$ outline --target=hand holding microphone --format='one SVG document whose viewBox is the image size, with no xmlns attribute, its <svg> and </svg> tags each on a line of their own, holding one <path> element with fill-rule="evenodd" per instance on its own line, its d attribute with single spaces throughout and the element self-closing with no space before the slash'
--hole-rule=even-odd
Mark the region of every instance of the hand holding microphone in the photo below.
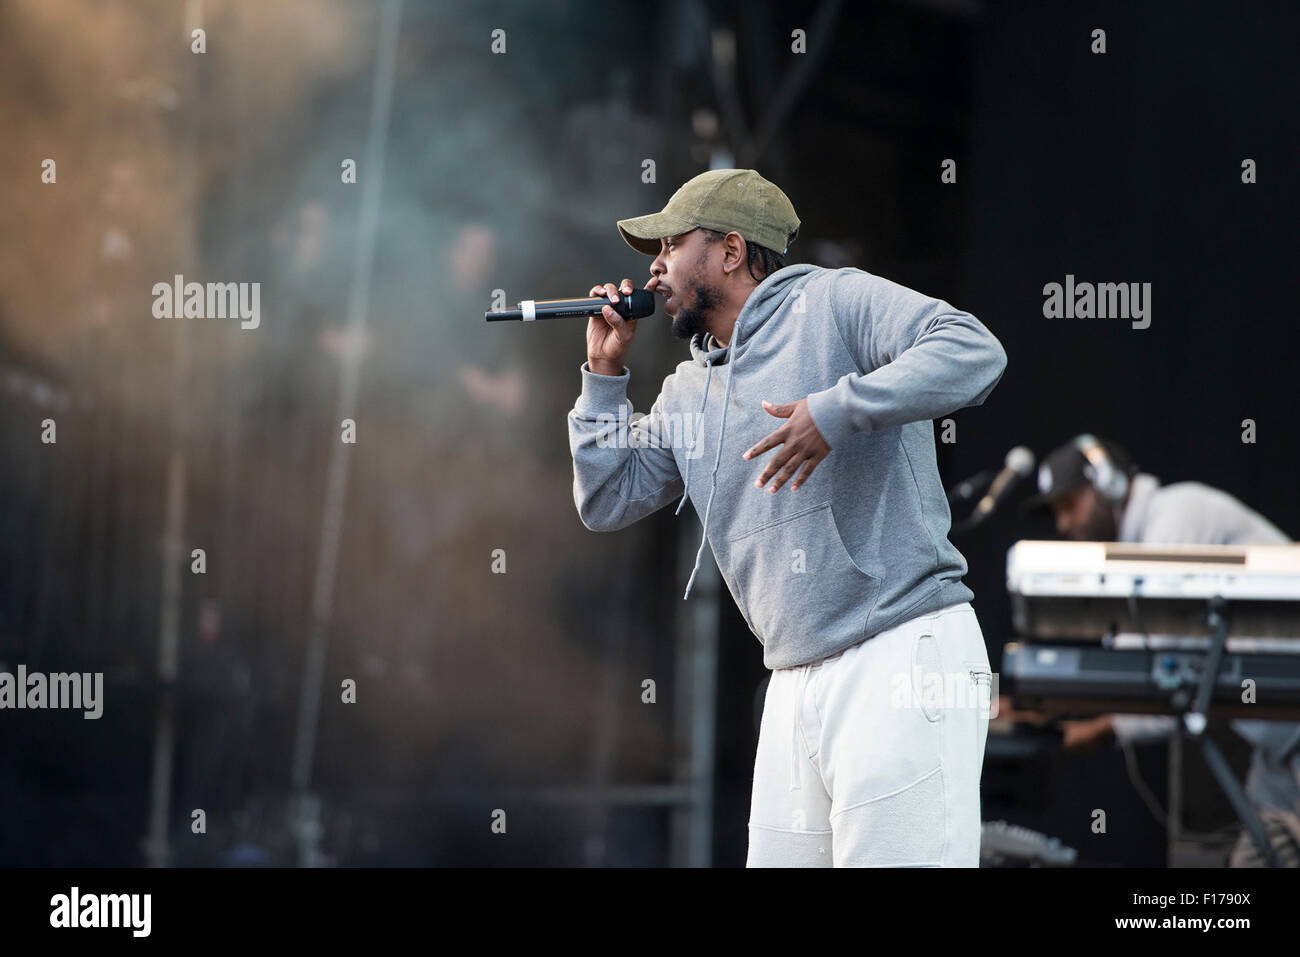
<svg viewBox="0 0 1300 957">
<path fill-rule="evenodd" d="M 635 335 L 636 323 L 635 313 L 629 309 L 631 316 L 626 319 L 610 305 L 603 305 L 599 314 L 590 316 L 587 331 L 588 368 L 594 373 L 615 376 L 623 374 L 625 356 Z M 616 290 L 614 283 L 593 286 L 589 294 L 594 297 L 604 296 L 612 303 L 620 303 L 621 296 L 633 296 L 635 287 L 630 279 L 625 278 Z M 647 290 L 652 290 L 657 281 L 656 276 L 647 283 Z"/>
</svg>

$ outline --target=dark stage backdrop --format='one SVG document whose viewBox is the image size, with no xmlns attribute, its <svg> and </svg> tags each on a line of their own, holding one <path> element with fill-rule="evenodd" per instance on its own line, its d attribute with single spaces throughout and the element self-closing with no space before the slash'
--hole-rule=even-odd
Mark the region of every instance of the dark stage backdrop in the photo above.
<svg viewBox="0 0 1300 957">
<path fill-rule="evenodd" d="M 1294 537 L 1300 534 L 1297 494 L 1296 298 L 1297 141 L 1300 74 L 1290 67 L 1300 20 L 1293 5 L 1256 3 L 1240 9 L 1208 4 L 990 4 L 969 29 L 969 52 L 954 38 L 955 63 L 970 55 L 971 75 L 953 75 L 954 60 L 933 60 L 929 84 L 919 79 L 907 91 L 933 122 L 895 125 L 884 157 L 870 128 L 845 141 L 846 165 L 864 170 L 848 209 L 810 181 L 799 192 L 814 231 L 822 218 L 856 221 L 864 259 L 855 264 L 972 311 L 1000 338 L 1008 353 L 1007 371 L 985 405 L 957 413 L 957 443 L 937 446 L 946 484 L 1000 463 L 1008 448 L 1025 443 L 1040 457 L 1080 431 L 1113 438 L 1162 481 L 1197 480 L 1231 492 Z M 989 794 L 986 769 L 985 817 L 1008 816 L 1080 844 L 1090 796 L 1078 796 L 1080 782 L 1108 791 L 1129 848 L 1111 863 L 1162 863 L 1164 838 L 1126 780 L 1119 751 L 1066 761 L 1057 787 L 1034 808 L 1016 808 Z M 995 669 L 1012 634 L 1004 574 L 1006 549 L 1017 539 L 1055 537 L 1050 522 L 1021 521 L 1009 506 L 976 532 L 952 537 L 971 565 L 968 577 Z M 743 702 L 763 676 L 753 638 L 734 608 L 726 607 L 723 682 L 736 685 L 720 700 L 720 773 L 742 775 L 734 744 L 753 728 Z M 1122 319 L 1050 319 L 1043 317 L 1044 284 L 1065 281 L 1069 273 L 1079 282 L 1151 283 L 1151 323 L 1143 330 Z M 722 780 L 717 819 L 720 863 L 743 855 L 743 822 L 749 779 Z M 1140 751 L 1141 771 L 1163 801 L 1163 747 Z M 898 73 L 879 73 L 866 53 L 860 61 L 865 83 L 904 82 Z M 957 184 L 939 183 L 939 164 L 957 159 Z M 1106 30 L 1106 54 L 1089 52 L 1093 28 Z M 1242 161 L 1257 163 L 1258 183 L 1242 183 Z M 1257 442 L 1243 444 L 1243 419 L 1256 422 Z M 1029 480 L 1011 505 L 1034 492 Z"/>
</svg>

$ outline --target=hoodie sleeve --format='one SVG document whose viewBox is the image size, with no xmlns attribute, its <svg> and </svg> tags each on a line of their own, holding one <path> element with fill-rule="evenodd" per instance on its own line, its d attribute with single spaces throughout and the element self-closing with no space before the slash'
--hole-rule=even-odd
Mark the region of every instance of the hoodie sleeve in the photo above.
<svg viewBox="0 0 1300 957">
<path fill-rule="evenodd" d="M 875 432 L 919 420 L 935 419 L 964 407 L 982 404 L 1000 379 L 1006 365 L 1006 352 L 991 332 L 972 315 L 891 281 L 856 269 L 839 271 L 832 280 L 830 294 L 831 316 L 846 347 L 865 373 L 843 375 L 832 388 L 807 396 L 808 408 L 819 431 L 832 448 L 855 432 Z"/>
<path fill-rule="evenodd" d="M 625 366 L 621 376 L 608 376 L 592 373 L 585 361 L 581 366 L 582 391 L 568 418 L 570 446 L 574 462 L 574 498 L 582 523 L 594 532 L 619 530 L 665 506 L 682 493 L 685 488 L 669 441 L 673 438 L 662 410 L 662 394 L 655 402 L 649 414 L 632 421 L 633 409 L 625 394 L 631 376 Z"/>
</svg>

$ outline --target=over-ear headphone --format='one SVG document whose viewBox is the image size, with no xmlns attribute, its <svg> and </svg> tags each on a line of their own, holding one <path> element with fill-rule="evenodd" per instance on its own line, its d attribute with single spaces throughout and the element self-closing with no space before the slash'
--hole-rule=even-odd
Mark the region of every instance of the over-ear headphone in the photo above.
<svg viewBox="0 0 1300 957">
<path fill-rule="evenodd" d="M 1083 470 L 1085 476 L 1100 496 L 1113 506 L 1123 505 L 1129 486 L 1129 476 L 1127 468 L 1116 460 L 1109 450 L 1093 434 L 1081 434 L 1074 439 L 1074 444 L 1087 460 Z"/>
</svg>

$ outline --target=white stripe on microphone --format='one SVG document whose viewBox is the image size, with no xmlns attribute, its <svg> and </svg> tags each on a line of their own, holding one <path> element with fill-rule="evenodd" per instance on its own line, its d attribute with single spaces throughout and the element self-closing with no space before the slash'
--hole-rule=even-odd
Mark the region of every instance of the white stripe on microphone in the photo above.
<svg viewBox="0 0 1300 957">
<path fill-rule="evenodd" d="M 525 300 L 520 303 L 523 314 L 523 321 L 534 321 L 536 318 L 536 305 L 534 300 Z"/>
</svg>

